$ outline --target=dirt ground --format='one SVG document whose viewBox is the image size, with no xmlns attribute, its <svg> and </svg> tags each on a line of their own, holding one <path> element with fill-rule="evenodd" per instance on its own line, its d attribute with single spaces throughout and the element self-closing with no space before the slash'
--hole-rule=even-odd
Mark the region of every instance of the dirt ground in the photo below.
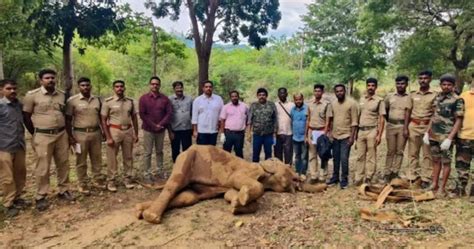
<svg viewBox="0 0 474 249">
<path fill-rule="evenodd" d="M 235 216 L 230 213 L 228 204 L 222 199 L 204 201 L 190 207 L 168 211 L 160 224 L 156 225 L 135 219 L 133 209 L 135 203 L 156 198 L 160 192 L 142 188 L 130 190 L 121 187 L 117 193 L 95 191 L 91 196 L 79 196 L 75 202 L 67 203 L 56 199 L 53 192 L 50 198 L 52 205 L 47 212 L 39 213 L 32 207 L 24 211 L 16 218 L 10 219 L 0 216 L 0 248 L 19 247 L 55 248 L 140 247 L 184 248 L 251 247 L 364 247 L 368 246 L 385 247 L 474 247 L 474 206 L 465 199 L 442 199 L 421 203 L 411 203 L 385 204 L 384 209 L 391 209 L 403 214 L 425 216 L 441 224 L 446 232 L 441 234 L 431 234 L 425 231 L 388 231 L 396 225 L 374 223 L 361 220 L 359 213 L 360 208 L 369 206 L 374 203 L 359 198 L 355 186 L 342 191 L 337 187 L 331 187 L 324 193 L 315 194 L 299 193 L 295 194 L 267 192 L 259 202 L 261 207 L 255 214 Z M 33 156 L 28 152 L 28 185 L 24 196 L 31 200 L 34 194 L 33 163 Z M 168 140 L 165 144 L 165 158 L 167 171 L 171 169 L 170 148 Z M 141 166 L 141 145 L 137 145 L 135 152 L 135 169 Z M 384 143 L 377 159 L 380 167 L 384 161 Z M 72 186 L 75 186 L 75 171 L 72 166 L 71 173 Z M 246 157 L 250 156 L 250 145 L 246 144 Z M 54 171 L 51 178 L 54 187 L 55 182 Z M 76 160 L 71 156 L 71 167 Z M 354 165 L 354 156 L 352 156 L 350 165 Z"/>
</svg>

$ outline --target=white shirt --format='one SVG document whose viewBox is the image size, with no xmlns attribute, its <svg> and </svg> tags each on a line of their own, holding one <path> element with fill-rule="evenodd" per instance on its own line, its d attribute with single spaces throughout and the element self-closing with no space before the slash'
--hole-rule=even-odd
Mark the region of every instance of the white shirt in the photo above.
<svg viewBox="0 0 474 249">
<path fill-rule="evenodd" d="M 209 98 L 204 94 L 198 97 L 193 101 L 192 112 L 192 124 L 197 125 L 197 129 L 198 133 L 218 133 L 218 128 L 219 116 L 222 108 L 224 104 L 222 99 L 219 95 L 213 94 Z"/>
<path fill-rule="evenodd" d="M 291 111 L 291 109 L 295 106 L 293 102 L 287 101 L 284 103 L 279 100 L 277 103 L 275 103 L 277 111 L 278 126 L 278 130 L 277 134 L 280 135 L 292 135 L 292 121 L 289 115 Z"/>
</svg>

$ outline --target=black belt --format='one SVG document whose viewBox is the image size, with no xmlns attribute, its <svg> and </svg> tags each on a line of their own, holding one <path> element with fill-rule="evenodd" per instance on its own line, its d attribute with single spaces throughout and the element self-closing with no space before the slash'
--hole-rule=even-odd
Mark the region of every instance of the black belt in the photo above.
<svg viewBox="0 0 474 249">
<path fill-rule="evenodd" d="M 405 122 L 405 120 L 400 120 L 388 119 L 388 123 L 396 125 L 404 124 Z"/>
<path fill-rule="evenodd" d="M 57 134 L 63 131 L 64 131 L 65 128 L 63 127 L 55 129 L 45 129 L 35 128 L 35 133 L 39 133 L 52 134 Z"/>
<path fill-rule="evenodd" d="M 99 130 L 101 128 L 98 126 L 96 127 L 92 127 L 82 128 L 74 127 L 74 131 L 85 132 L 94 132 Z"/>
<path fill-rule="evenodd" d="M 362 131 L 366 131 L 371 130 L 377 127 L 378 126 L 367 126 L 363 127 L 359 127 L 359 130 Z"/>
<path fill-rule="evenodd" d="M 244 130 L 238 131 L 234 131 L 227 129 L 225 129 L 224 132 L 227 133 L 243 133 L 246 131 Z"/>
</svg>

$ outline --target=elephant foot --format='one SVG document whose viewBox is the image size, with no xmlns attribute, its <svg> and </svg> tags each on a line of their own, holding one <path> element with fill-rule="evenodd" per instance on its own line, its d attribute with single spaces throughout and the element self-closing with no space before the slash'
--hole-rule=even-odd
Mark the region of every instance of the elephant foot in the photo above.
<svg viewBox="0 0 474 249">
<path fill-rule="evenodd" d="M 151 223 L 155 224 L 159 224 L 161 220 L 159 216 L 158 215 L 154 213 L 149 211 L 150 210 L 147 210 L 143 211 L 142 215 L 144 219 L 145 220 Z"/>
<path fill-rule="evenodd" d="M 247 205 L 248 202 L 250 197 L 249 194 L 249 188 L 245 185 L 243 186 L 242 186 L 238 194 L 239 205 L 243 206 Z"/>
<path fill-rule="evenodd" d="M 234 215 L 243 214 L 255 213 L 257 211 L 258 207 L 258 203 L 255 201 L 254 201 L 245 206 L 232 207 L 232 210 L 231 210 Z"/>
</svg>

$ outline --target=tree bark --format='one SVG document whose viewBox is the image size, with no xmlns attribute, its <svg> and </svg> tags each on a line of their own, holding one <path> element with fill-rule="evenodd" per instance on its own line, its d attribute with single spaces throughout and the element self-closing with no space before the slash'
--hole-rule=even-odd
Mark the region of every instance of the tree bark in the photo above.
<svg viewBox="0 0 474 249">
<path fill-rule="evenodd" d="M 157 56 L 158 58 L 157 49 L 157 34 L 156 27 L 155 27 L 152 22 L 152 44 L 153 68 L 153 74 L 151 75 L 156 76 L 157 74 Z"/>
<path fill-rule="evenodd" d="M 63 73 L 64 89 L 67 97 L 71 96 L 71 91 L 73 83 L 73 74 L 72 55 L 72 51 L 71 46 L 73 37 L 73 33 L 71 32 L 64 32 L 62 52 L 63 54 Z"/>
<path fill-rule="evenodd" d="M 3 51 L 0 47 L 0 80 L 4 79 L 5 75 L 4 74 L 3 55 Z"/>
<path fill-rule="evenodd" d="M 349 85 L 349 95 L 353 96 L 351 95 L 353 95 L 353 91 L 354 81 L 353 79 L 349 79 L 349 83 L 348 81 Z"/>
</svg>

